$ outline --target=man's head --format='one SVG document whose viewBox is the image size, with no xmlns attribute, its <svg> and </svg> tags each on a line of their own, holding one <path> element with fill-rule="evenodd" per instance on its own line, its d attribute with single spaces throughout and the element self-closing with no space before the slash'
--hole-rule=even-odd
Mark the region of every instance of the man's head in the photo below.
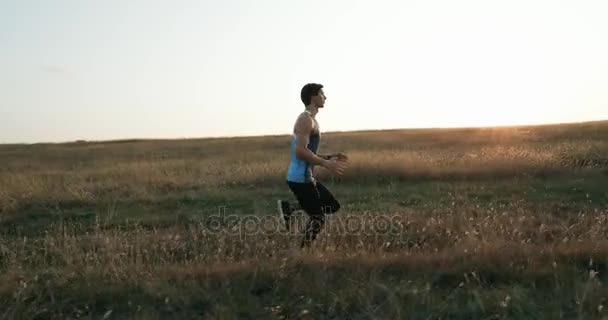
<svg viewBox="0 0 608 320">
<path fill-rule="evenodd" d="M 324 106 L 326 99 L 325 95 L 322 89 L 324 85 L 313 83 L 309 83 L 304 85 L 301 91 L 301 99 L 305 106 L 313 105 L 319 108 L 325 107 Z"/>
</svg>

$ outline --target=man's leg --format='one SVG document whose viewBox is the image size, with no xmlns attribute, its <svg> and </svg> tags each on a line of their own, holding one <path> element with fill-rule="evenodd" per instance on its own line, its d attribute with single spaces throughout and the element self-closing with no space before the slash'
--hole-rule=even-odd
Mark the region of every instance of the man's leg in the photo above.
<svg viewBox="0 0 608 320">
<path fill-rule="evenodd" d="M 303 210 L 300 200 L 298 195 L 303 192 L 307 192 L 304 187 L 303 189 L 304 183 L 297 183 L 286 181 L 290 189 L 297 199 L 297 202 L 292 202 L 288 200 L 282 200 L 284 199 L 277 200 L 277 209 L 280 220 L 284 221 L 286 230 L 289 231 L 290 227 L 290 221 L 291 217 L 294 212 L 299 210 Z"/>
<path fill-rule="evenodd" d="M 279 217 L 279 219 L 284 221 L 286 230 L 289 230 L 291 216 L 294 210 L 293 206 L 289 201 L 285 200 L 278 200 L 277 202 L 277 206 Z"/>
<path fill-rule="evenodd" d="M 279 217 L 280 220 L 284 221 L 286 230 L 289 231 L 290 225 L 290 221 L 291 217 L 295 211 L 302 210 L 301 206 L 298 201 L 294 202 L 291 202 L 287 200 L 278 200 L 277 205 Z"/>
<path fill-rule="evenodd" d="M 311 243 L 316 239 L 316 237 L 323 227 L 325 222 L 325 216 L 322 212 L 318 214 L 310 215 L 310 217 L 306 227 L 303 239 L 301 244 L 301 248 L 310 247 Z"/>
<path fill-rule="evenodd" d="M 324 185 L 317 181 L 316 186 L 317 190 L 318 190 L 323 213 L 328 214 L 333 214 L 337 212 L 340 208 L 340 204 L 333 195 Z"/>
<path fill-rule="evenodd" d="M 295 195 L 301 207 L 309 216 L 309 220 L 305 228 L 304 237 L 301 246 L 305 247 L 309 246 L 323 227 L 325 220 L 319 191 L 314 183 L 296 183 L 288 182 L 288 185 Z"/>
<path fill-rule="evenodd" d="M 326 214 L 331 214 L 335 213 L 340 209 L 340 205 L 331 192 L 321 183 L 317 181 L 316 184 L 316 189 L 319 196 L 319 200 L 321 208 L 321 214 L 315 215 L 311 215 L 307 226 L 302 244 L 302 247 L 308 247 L 311 243 L 316 237 L 323 227 L 325 223 Z"/>
</svg>

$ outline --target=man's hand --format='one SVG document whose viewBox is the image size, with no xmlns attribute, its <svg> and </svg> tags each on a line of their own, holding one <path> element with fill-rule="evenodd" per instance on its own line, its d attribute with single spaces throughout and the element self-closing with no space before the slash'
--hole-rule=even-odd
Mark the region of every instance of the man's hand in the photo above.
<svg viewBox="0 0 608 320">
<path fill-rule="evenodd" d="M 336 160 L 345 162 L 348 161 L 348 157 L 343 153 L 341 152 L 339 153 L 335 153 L 324 156 L 320 156 L 324 159 L 329 160 L 335 159 Z"/>
<path fill-rule="evenodd" d="M 340 161 L 336 159 L 332 159 L 328 160 L 324 160 L 322 166 L 326 168 L 331 174 L 340 176 L 343 175 L 344 171 L 345 170 L 347 166 L 347 162 L 345 161 Z"/>
<path fill-rule="evenodd" d="M 344 162 L 348 161 L 348 157 L 344 153 L 340 152 L 338 153 L 337 153 L 330 155 L 330 159 L 337 159 L 339 161 L 344 161 Z"/>
</svg>

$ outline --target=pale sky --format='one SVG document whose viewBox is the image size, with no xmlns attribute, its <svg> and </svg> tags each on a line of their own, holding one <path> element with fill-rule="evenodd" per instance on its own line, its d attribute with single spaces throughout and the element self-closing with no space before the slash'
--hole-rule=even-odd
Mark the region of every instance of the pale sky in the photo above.
<svg viewBox="0 0 608 320">
<path fill-rule="evenodd" d="M 291 133 L 295 117 L 304 109 L 298 94 L 306 82 L 322 82 L 328 101 L 318 118 L 322 131 L 424 127 L 441 127 L 570 122 L 608 119 L 608 1 L 509 0 L 501 1 L 482 0 L 322 1 L 264 0 L 178 1 L 128 0 L 0 0 L 0 143 L 147 138 L 183 138 Z"/>
</svg>

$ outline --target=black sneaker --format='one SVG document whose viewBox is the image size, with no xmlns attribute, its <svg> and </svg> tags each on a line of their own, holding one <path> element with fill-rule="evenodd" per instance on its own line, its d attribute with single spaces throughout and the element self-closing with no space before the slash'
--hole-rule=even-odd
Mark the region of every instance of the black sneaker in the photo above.
<svg viewBox="0 0 608 320">
<path fill-rule="evenodd" d="M 277 201 L 277 206 L 279 217 L 279 219 L 285 223 L 285 227 L 288 231 L 289 229 L 289 223 L 290 217 L 293 211 L 288 201 L 280 200 Z"/>
</svg>

